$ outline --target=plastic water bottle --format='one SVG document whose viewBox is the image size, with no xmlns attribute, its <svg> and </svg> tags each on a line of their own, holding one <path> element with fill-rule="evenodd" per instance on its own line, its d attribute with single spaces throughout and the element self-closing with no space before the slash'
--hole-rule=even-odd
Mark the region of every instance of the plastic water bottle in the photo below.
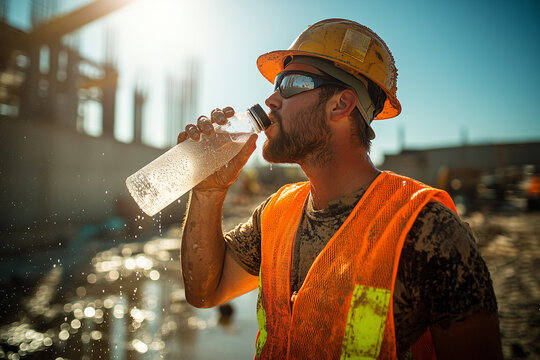
<svg viewBox="0 0 540 360">
<path fill-rule="evenodd" d="M 226 124 L 222 125 L 213 124 L 215 131 L 212 135 L 201 134 L 200 141 L 195 141 L 189 138 L 183 142 L 175 146 L 127 178 L 126 185 L 131 195 L 142 210 L 150 216 L 154 215 L 226 164 L 239 152 L 252 134 L 260 132 L 270 126 L 270 120 L 260 105 L 256 104 L 243 113 L 238 113 L 231 117 Z"/>
</svg>

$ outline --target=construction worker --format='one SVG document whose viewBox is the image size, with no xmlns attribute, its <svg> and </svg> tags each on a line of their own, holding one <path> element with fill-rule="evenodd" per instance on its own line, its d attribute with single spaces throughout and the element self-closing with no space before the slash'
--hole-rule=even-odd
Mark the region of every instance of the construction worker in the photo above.
<svg viewBox="0 0 540 360">
<path fill-rule="evenodd" d="M 222 208 L 227 191 L 256 147 L 254 134 L 232 162 L 192 189 L 183 235 L 181 256 L 187 301 L 197 307 L 214 307 L 258 287 L 259 291 L 257 314 L 259 325 L 255 357 L 263 359 L 393 359 L 397 358 L 502 359 L 495 295 L 487 268 L 479 253 L 469 227 L 461 221 L 448 194 L 411 179 L 375 168 L 369 157 L 370 144 L 375 135 L 371 125 L 372 120 L 396 117 L 402 109 L 395 95 L 397 72 L 392 55 L 384 42 L 371 30 L 353 21 L 331 18 L 314 24 L 301 33 L 288 50 L 274 51 L 260 56 L 257 61 L 260 72 L 275 85 L 275 91 L 266 100 L 272 125 L 264 131 L 267 137 L 262 154 L 271 163 L 299 163 L 309 182 L 285 185 L 257 208 L 250 220 L 224 235 L 221 226 Z M 233 112 L 231 108 L 213 110 L 210 117 L 201 117 L 178 136 L 180 142 L 188 138 L 199 139 L 201 133 L 212 134 L 211 121 L 222 125 Z"/>
</svg>

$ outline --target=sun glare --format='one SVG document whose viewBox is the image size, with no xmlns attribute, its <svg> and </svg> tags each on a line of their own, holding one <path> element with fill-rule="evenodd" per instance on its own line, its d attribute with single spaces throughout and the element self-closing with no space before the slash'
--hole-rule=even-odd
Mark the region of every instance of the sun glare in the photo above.
<svg viewBox="0 0 540 360">
<path fill-rule="evenodd" d="M 196 28 L 201 31 L 198 18 L 202 12 L 200 0 L 196 6 L 194 1 L 162 0 L 139 0 L 128 6 L 118 17 L 114 23 L 117 30 L 119 50 L 141 70 L 158 66 L 170 73 L 182 62 L 186 59 L 197 55 L 200 50 Z"/>
</svg>

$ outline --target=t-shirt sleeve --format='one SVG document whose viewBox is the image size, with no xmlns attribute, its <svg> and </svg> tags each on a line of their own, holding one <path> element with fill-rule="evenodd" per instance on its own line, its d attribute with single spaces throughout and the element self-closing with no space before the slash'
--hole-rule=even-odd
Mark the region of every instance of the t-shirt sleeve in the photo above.
<svg viewBox="0 0 540 360">
<path fill-rule="evenodd" d="M 399 263 L 394 300 L 396 322 L 402 329 L 396 328 L 396 335 L 400 332 L 404 340 L 408 339 L 412 342 L 428 327 L 438 325 L 447 328 L 453 323 L 464 319 L 471 314 L 480 312 L 493 313 L 497 311 L 497 303 L 488 269 L 478 250 L 473 233 L 467 223 L 463 222 L 454 212 L 438 202 L 430 202 L 423 208 L 406 238 Z"/>
<path fill-rule="evenodd" d="M 226 233 L 224 237 L 228 251 L 238 264 L 243 267 L 246 271 L 252 275 L 258 276 L 261 263 L 261 219 L 263 210 L 272 197 L 272 195 L 255 209 L 252 215 L 247 222 L 239 224 L 232 230 Z"/>
</svg>

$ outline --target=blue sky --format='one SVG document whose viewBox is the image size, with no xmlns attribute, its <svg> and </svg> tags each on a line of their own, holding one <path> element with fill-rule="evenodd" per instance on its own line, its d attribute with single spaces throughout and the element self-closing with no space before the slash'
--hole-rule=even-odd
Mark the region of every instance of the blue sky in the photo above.
<svg viewBox="0 0 540 360">
<path fill-rule="evenodd" d="M 120 103 L 127 99 L 130 86 L 139 82 L 148 87 L 150 99 L 144 131 L 146 140 L 158 147 L 166 142 L 163 104 L 163 80 L 165 72 L 182 77 L 188 59 L 196 58 L 201 70 L 198 113 L 203 114 L 216 107 L 230 105 L 242 110 L 254 103 L 263 103 L 273 88 L 257 71 L 256 60 L 261 53 L 287 48 L 297 35 L 308 26 L 322 19 L 336 17 L 355 20 L 371 28 L 384 39 L 394 55 L 398 72 L 398 96 L 403 108 L 402 114 L 394 119 L 374 122 L 376 135 L 371 156 L 379 163 L 385 154 L 399 151 L 398 132 L 404 128 L 406 146 L 415 148 L 459 145 L 466 132 L 469 143 L 540 140 L 540 118 L 537 108 L 540 103 L 540 71 L 538 66 L 540 54 L 540 2 L 531 0 L 497 1 L 449 1 L 359 0 L 355 1 L 285 0 L 264 1 L 244 0 L 153 0 L 139 1 L 83 29 L 79 35 L 83 45 L 82 49 L 88 56 L 99 60 L 103 54 L 100 40 L 106 26 L 114 28 L 117 32 L 121 76 Z M 127 107 L 119 112 L 117 135 L 121 140 L 129 141 L 131 134 Z M 71 0 L 61 6 L 66 9 L 84 1 Z M 23 8 L 20 1 L 11 0 L 12 8 Z"/>
</svg>

